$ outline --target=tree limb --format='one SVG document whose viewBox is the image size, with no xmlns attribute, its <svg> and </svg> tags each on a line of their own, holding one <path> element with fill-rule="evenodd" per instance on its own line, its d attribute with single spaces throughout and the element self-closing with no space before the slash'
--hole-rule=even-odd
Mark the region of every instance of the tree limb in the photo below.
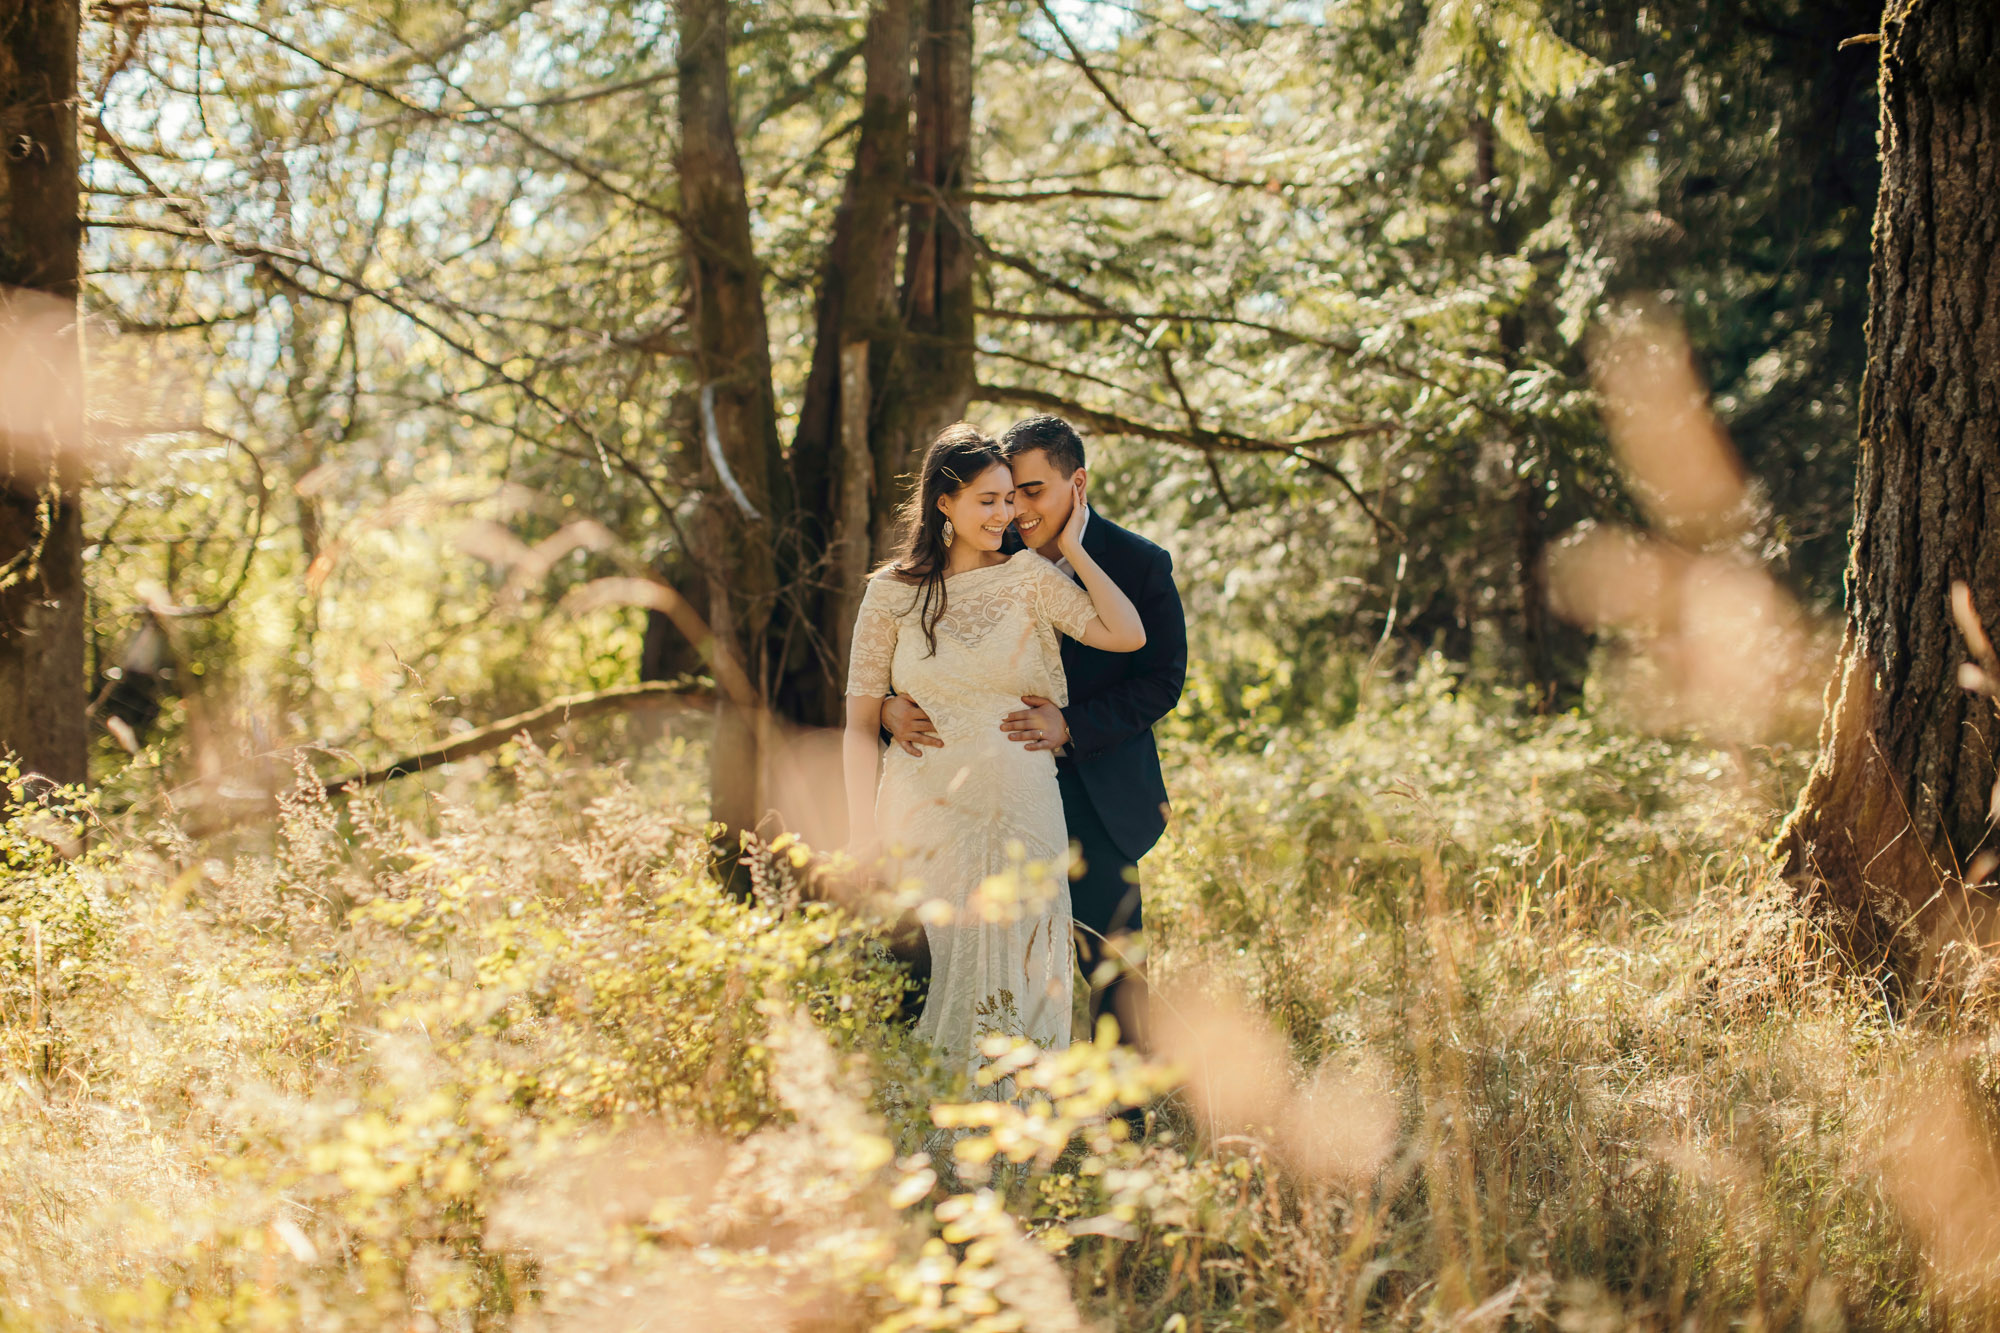
<svg viewBox="0 0 2000 1333">
<path fill-rule="evenodd" d="M 1227 431 L 1178 429 L 1144 422 L 1025 386 L 982 383 L 976 384 L 973 396 L 978 401 L 1040 407 L 1097 430 L 1175 444 L 1203 453 L 1214 450 L 1244 453 L 1278 454 L 1291 457 L 1334 479 L 1382 533 L 1401 541 L 1404 535 L 1400 527 L 1380 515 L 1339 466 L 1306 451 L 1397 429 L 1391 423 L 1362 423 L 1294 441 L 1271 441 Z"/>
<path fill-rule="evenodd" d="M 1147 202 L 1162 202 L 1168 198 L 1166 194 L 1132 192 L 1106 189 L 1064 188 L 1004 193 L 970 190 L 954 191 L 951 196 L 954 201 L 981 204 L 1035 203 L 1061 199 L 1081 198 Z"/>
<path fill-rule="evenodd" d="M 1073 63 L 1117 115 L 1140 133 L 1171 167 L 1223 188 L 1265 190 L 1275 182 L 1224 177 L 1187 162 L 1150 127 L 1136 117 L 1109 86 L 1062 23 L 1047 0 L 1037 0 L 1038 6 L 1068 51 Z"/>
<path fill-rule="evenodd" d="M 1327 338 L 1241 317 L 1174 311 L 1128 311 L 1046 270 L 1026 258 L 998 250 L 980 240 L 981 250 L 988 258 L 1086 307 L 1086 311 L 1022 311 L 983 306 L 975 311 L 979 317 L 1038 324 L 1111 323 L 1138 329 L 1163 322 L 1242 328 L 1258 332 L 1295 344 L 1325 349 L 1399 379 L 1430 386 L 1449 393 L 1455 392 L 1431 375 L 1396 363 L 1381 353 L 1365 354 L 1357 340 Z"/>
<path fill-rule="evenodd" d="M 713 692 L 691 683 L 655 681 L 568 696 L 442 742 L 416 750 L 389 763 L 333 777 L 322 784 L 329 796 L 342 796 L 496 749 L 523 733 L 532 735 L 581 718 L 677 699 L 699 706 L 711 702 Z M 277 812 L 281 806 L 276 793 L 246 803 L 230 802 L 230 808 L 198 807 L 191 811 L 185 828 L 191 838 L 207 838 Z M 130 815 L 151 803 L 144 799 L 108 813 Z"/>
<path fill-rule="evenodd" d="M 635 207 L 680 225 L 679 213 L 617 185 L 574 154 L 543 140 L 505 117 L 510 106 L 482 104 L 438 73 L 438 81 L 470 105 L 458 109 L 431 108 L 405 95 L 380 79 L 371 77 L 300 45 L 275 29 L 250 18 L 220 10 L 204 2 L 187 3 L 176 0 L 100 0 L 92 9 L 102 13 L 165 11 L 224 22 L 254 34 L 343 81 L 372 93 L 411 115 L 438 122 L 494 125 L 535 151 Z"/>
<path fill-rule="evenodd" d="M 696 705 L 712 702 L 712 691 L 686 683 L 653 681 L 560 697 L 543 705 L 419 749 L 383 765 L 331 779 L 324 784 L 329 792 L 354 791 L 494 750 L 521 733 L 532 734 L 587 717 L 624 710 L 667 699 L 680 699 Z"/>
<path fill-rule="evenodd" d="M 791 86 L 775 96 L 737 127 L 739 141 L 754 136 L 768 120 L 800 104 L 836 82 L 849 64 L 863 53 L 866 41 L 855 41 L 833 53 L 828 62 L 805 81 Z"/>
<path fill-rule="evenodd" d="M 1198 436 L 1202 433 L 1199 416 L 1184 386 L 1173 361 L 1170 349 L 1164 345 L 1157 348 L 1163 372 L 1181 405 L 1190 432 Z M 1212 448 L 1204 448 L 1201 452 L 1212 482 L 1226 513 L 1235 514 L 1236 506 L 1228 491 Z"/>
</svg>

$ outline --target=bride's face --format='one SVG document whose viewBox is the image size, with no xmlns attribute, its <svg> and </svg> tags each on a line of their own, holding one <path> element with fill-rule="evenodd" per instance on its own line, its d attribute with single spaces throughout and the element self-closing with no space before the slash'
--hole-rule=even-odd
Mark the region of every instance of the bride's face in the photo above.
<svg viewBox="0 0 2000 1333">
<path fill-rule="evenodd" d="M 1012 474 L 1005 465 L 995 464 L 954 493 L 940 497 L 938 506 L 955 528 L 955 542 L 970 542 L 975 550 L 996 551 L 1000 548 L 1006 529 L 1014 519 L 1015 491 Z"/>
</svg>

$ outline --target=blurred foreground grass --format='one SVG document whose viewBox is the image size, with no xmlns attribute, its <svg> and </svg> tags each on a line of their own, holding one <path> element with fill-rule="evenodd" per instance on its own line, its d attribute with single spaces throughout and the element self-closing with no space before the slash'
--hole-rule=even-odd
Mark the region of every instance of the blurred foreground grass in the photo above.
<svg viewBox="0 0 2000 1333">
<path fill-rule="evenodd" d="M 1992 980 L 1972 953 L 1893 1004 L 1772 881 L 1760 849 L 1805 762 L 1796 752 L 1718 752 L 1623 734 L 1576 716 L 1538 722 L 1425 677 L 1336 728 L 1281 733 L 1254 755 L 1173 743 L 1176 832 L 1147 865 L 1153 973 L 1171 1070 L 1097 1043 L 1040 1059 L 994 1046 L 1020 1101 L 984 1102 L 931 1067 L 887 1025 L 893 984 L 855 920 L 796 898 L 805 849 L 769 849 L 756 902 L 724 898 L 703 871 L 701 813 L 676 796 L 687 774 L 560 763 L 530 750 L 448 802 L 329 801 L 305 785 L 277 824 L 198 846 L 164 822 L 107 824 L 60 803 L 14 818 L 0 834 L 0 1328 L 1314 1329 L 1355 1327 L 1794 1328 L 1982 1326 L 2000 1317 L 2000 1159 L 1992 1152 Z M 1173 1085 L 1142 1145 L 1110 1114 Z"/>
</svg>

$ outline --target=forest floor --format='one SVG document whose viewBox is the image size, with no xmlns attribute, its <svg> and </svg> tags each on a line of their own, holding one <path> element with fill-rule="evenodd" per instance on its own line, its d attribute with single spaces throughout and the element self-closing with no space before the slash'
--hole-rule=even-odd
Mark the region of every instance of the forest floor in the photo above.
<svg viewBox="0 0 2000 1333">
<path fill-rule="evenodd" d="M 1163 1060 L 1150 1066 L 1100 1040 L 1051 1057 L 993 1046 L 1021 1100 L 985 1101 L 935 1068 L 887 1023 L 894 982 L 854 919 L 797 897 L 815 859 L 793 844 L 766 848 L 753 901 L 726 898 L 706 875 L 697 743 L 677 743 L 632 766 L 592 766 L 523 749 L 444 780 L 445 791 L 332 801 L 306 787 L 275 823 L 198 845 L 170 823 L 103 823 L 87 810 L 15 817 L 0 843 L 0 1328 L 1006 1328 L 1045 1329 L 1925 1327 L 2000 1315 L 2000 1161 L 1991 1150 L 1993 977 L 1968 953 L 1916 993 L 1855 973 L 1828 930 L 1777 884 L 1762 850 L 1808 758 L 1794 749 L 1729 752 L 1629 734 L 1582 716 L 1537 720 L 1422 680 L 1342 725 L 1273 730 L 1256 748 L 1169 737 L 1177 823 L 1145 868 Z M 1152 1132 L 1133 1142 L 1116 1109 L 1149 1105 Z"/>
</svg>

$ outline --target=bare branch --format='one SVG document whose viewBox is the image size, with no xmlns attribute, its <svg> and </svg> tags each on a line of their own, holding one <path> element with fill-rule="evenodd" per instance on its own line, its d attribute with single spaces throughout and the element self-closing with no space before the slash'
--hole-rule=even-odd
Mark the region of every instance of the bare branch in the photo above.
<svg viewBox="0 0 2000 1333">
<path fill-rule="evenodd" d="M 798 105 L 835 82 L 853 60 L 862 54 L 866 44 L 864 40 L 855 42 L 834 52 L 826 64 L 816 71 L 812 77 L 779 93 L 749 117 L 737 130 L 739 139 L 746 139 L 753 135 L 770 119 Z"/>
<path fill-rule="evenodd" d="M 1363 423 L 1295 441 L 1271 441 L 1224 431 L 1178 429 L 1144 422 L 1025 386 L 979 383 L 972 394 L 977 401 L 1039 407 L 1101 431 L 1160 441 L 1202 452 L 1210 450 L 1287 456 L 1334 479 L 1381 532 L 1401 541 L 1404 532 L 1397 525 L 1381 516 L 1339 467 L 1309 450 L 1400 429 L 1391 423 Z"/>
<path fill-rule="evenodd" d="M 185 3 L 180 0 L 98 0 L 93 9 L 106 14 L 160 11 L 184 13 L 224 22 L 259 36 L 282 49 L 352 85 L 363 88 L 408 113 L 437 122 L 465 124 L 492 123 L 532 149 L 637 208 L 679 224 L 677 212 L 639 196 L 613 182 L 572 153 L 551 144 L 505 118 L 512 107 L 483 105 L 439 74 L 439 80 L 470 105 L 450 110 L 420 104 L 379 79 L 372 78 L 301 46 L 274 29 L 249 18 L 216 9 L 205 3 Z"/>
<path fill-rule="evenodd" d="M 1163 372 L 1181 405 L 1190 432 L 1199 438 L 1202 432 L 1199 416 L 1180 378 L 1169 348 L 1162 344 L 1158 351 Z M 1202 453 L 1208 472 L 1226 512 L 1232 514 L 1236 513 L 1236 507 L 1228 491 L 1212 448 L 1203 448 Z"/>
<path fill-rule="evenodd" d="M 252 527 L 244 542 L 243 558 L 234 581 L 214 602 L 193 606 L 154 606 L 150 608 L 154 615 L 183 619 L 210 618 L 225 612 L 246 585 L 264 532 L 271 493 L 271 488 L 262 460 L 246 442 L 205 424 L 185 428 L 188 433 L 203 435 L 233 447 L 249 459 L 255 475 L 256 501 Z"/>
<path fill-rule="evenodd" d="M 1162 140 L 1155 130 L 1137 118 L 1120 100 L 1066 29 L 1047 0 L 1037 0 L 1037 5 L 1069 52 L 1073 63 L 1117 115 L 1138 131 L 1171 167 L 1223 188 L 1264 190 L 1276 183 L 1263 180 L 1248 180 L 1221 176 L 1185 161 L 1175 149 Z"/>
<path fill-rule="evenodd" d="M 1074 198 L 1103 199 L 1146 202 L 1162 202 L 1169 197 L 1164 194 L 1131 192 L 1104 189 L 1069 188 L 1008 193 L 997 193 L 968 190 L 954 191 L 950 197 L 957 202 L 981 204 L 999 204 L 1032 203 Z"/>
</svg>

